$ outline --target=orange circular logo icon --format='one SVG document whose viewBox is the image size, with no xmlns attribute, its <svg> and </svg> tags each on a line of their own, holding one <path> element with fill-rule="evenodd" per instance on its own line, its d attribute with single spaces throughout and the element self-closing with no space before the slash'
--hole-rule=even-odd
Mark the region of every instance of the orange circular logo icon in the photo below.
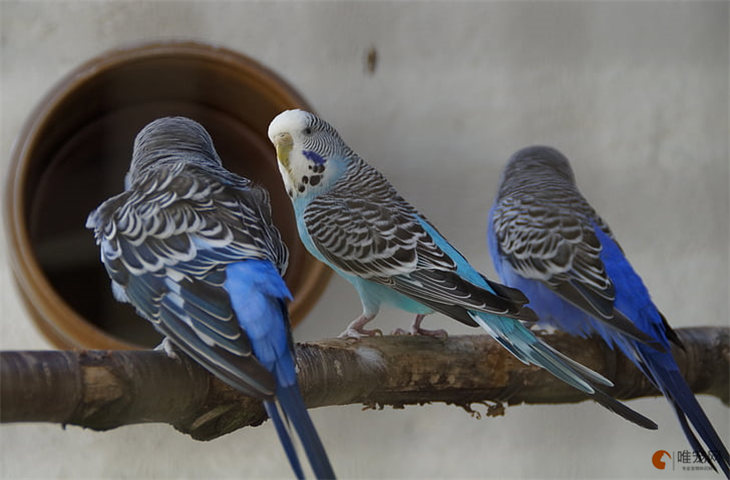
<svg viewBox="0 0 730 480">
<path fill-rule="evenodd" d="M 663 459 L 665 455 L 671 459 L 671 455 L 667 451 L 663 450 L 657 450 L 652 456 L 652 463 L 655 468 L 662 470 L 666 468 L 666 463 Z"/>
</svg>

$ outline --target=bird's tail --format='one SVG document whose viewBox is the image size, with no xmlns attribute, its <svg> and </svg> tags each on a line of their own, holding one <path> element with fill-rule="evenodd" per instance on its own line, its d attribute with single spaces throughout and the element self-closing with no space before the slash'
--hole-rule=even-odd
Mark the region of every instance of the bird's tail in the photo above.
<svg viewBox="0 0 730 480">
<path fill-rule="evenodd" d="M 670 352 L 659 352 L 637 342 L 633 342 L 640 361 L 639 366 L 669 401 L 674 408 L 684 433 L 694 451 L 702 455 L 709 465 L 716 469 L 714 463 L 716 462 L 726 477 L 730 479 L 730 456 L 727 449 L 701 407 L 691 390 L 682 376 L 676 363 Z M 704 441 L 704 447 L 697 435 Z"/>
<path fill-rule="evenodd" d="M 285 416 L 298 434 L 315 476 L 320 479 L 335 479 L 335 474 L 323 445 L 308 413 L 299 389 L 298 384 L 283 386 L 277 389 L 277 399 Z M 277 427 L 282 443 L 287 448 L 278 426 Z M 297 470 L 290 456 L 290 461 L 295 471 Z"/>
<path fill-rule="evenodd" d="M 607 409 L 621 416 L 632 423 L 648 429 L 657 429 L 657 424 L 613 398 L 599 389 L 596 385 L 613 386 L 612 382 L 599 374 L 567 357 L 539 339 L 519 321 L 512 319 L 479 312 L 470 312 L 470 316 L 503 346 L 522 362 L 528 364 L 534 364 L 543 368 L 564 382 L 585 393 Z"/>
<path fill-rule="evenodd" d="M 290 433 L 288 426 L 283 420 L 275 401 L 264 401 L 264 407 L 269 417 L 272 421 L 283 448 L 297 479 L 304 480 L 304 474 L 294 445 Z"/>
<path fill-rule="evenodd" d="M 226 288 L 230 295 L 232 305 L 239 323 L 246 332 L 257 360 L 276 377 L 276 402 L 268 401 L 263 404 L 274 425 L 286 454 L 297 478 L 303 478 L 303 471 L 292 440 L 290 425 L 295 429 L 317 478 L 336 478 L 322 443 L 308 414 L 298 386 L 293 355 L 293 344 L 289 331 L 289 318 L 284 300 L 291 297 L 283 280 L 271 262 L 260 260 L 247 260 L 230 265 L 227 269 Z"/>
</svg>

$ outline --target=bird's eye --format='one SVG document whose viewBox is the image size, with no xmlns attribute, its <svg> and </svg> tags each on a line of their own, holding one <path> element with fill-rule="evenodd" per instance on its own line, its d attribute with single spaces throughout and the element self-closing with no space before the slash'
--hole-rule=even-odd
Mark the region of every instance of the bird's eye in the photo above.
<svg viewBox="0 0 730 480">
<path fill-rule="evenodd" d="M 307 135 L 311 135 L 312 133 L 312 129 L 310 127 L 306 127 L 303 131 L 304 134 Z"/>
</svg>

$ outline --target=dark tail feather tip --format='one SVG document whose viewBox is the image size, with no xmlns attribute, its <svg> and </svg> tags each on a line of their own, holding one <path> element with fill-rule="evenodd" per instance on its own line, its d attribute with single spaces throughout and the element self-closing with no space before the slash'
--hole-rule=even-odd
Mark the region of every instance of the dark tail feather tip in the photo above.
<svg viewBox="0 0 730 480">
<path fill-rule="evenodd" d="M 271 419 L 274 425 L 279 438 L 291 466 L 298 480 L 304 480 L 304 474 L 289 432 L 280 415 L 275 402 L 265 401 L 264 406 L 267 413 Z"/>
<path fill-rule="evenodd" d="M 323 445 L 307 411 L 297 384 L 291 386 L 278 388 L 277 397 L 285 414 L 297 432 L 301 441 L 313 470 L 318 479 L 335 479 L 335 474 Z"/>
<path fill-rule="evenodd" d="M 652 430 L 657 430 L 658 428 L 657 424 L 650 419 L 644 416 L 600 390 L 596 389 L 592 398 L 607 409 L 619 415 L 625 419 L 641 427 Z"/>
</svg>

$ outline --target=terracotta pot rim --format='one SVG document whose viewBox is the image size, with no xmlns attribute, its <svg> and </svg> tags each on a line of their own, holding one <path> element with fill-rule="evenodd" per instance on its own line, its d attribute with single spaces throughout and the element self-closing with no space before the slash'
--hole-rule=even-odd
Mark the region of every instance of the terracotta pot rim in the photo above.
<svg viewBox="0 0 730 480">
<path fill-rule="evenodd" d="M 107 51 L 81 64 L 53 85 L 33 109 L 24 123 L 12 148 L 5 188 L 4 220 L 8 234 L 9 262 L 24 301 L 38 312 L 30 312 L 33 319 L 49 337 L 60 337 L 76 347 L 85 348 L 74 339 L 78 336 L 94 336 L 99 340 L 100 348 L 111 349 L 126 349 L 138 347 L 114 337 L 86 320 L 68 305 L 50 284 L 33 253 L 28 230 L 25 199 L 30 164 L 26 160 L 38 142 L 38 134 L 44 130 L 52 114 L 66 98 L 91 79 L 123 65 L 167 57 L 188 57 L 217 64 L 245 73 L 256 85 L 258 90 L 273 100 L 284 103 L 293 101 L 301 105 L 308 105 L 304 98 L 275 73 L 255 60 L 226 48 L 197 42 L 171 40 L 159 42 L 137 44 Z M 321 292 L 315 290 L 328 280 L 332 272 L 324 265 L 307 255 L 305 262 L 311 274 L 302 281 L 295 300 L 290 306 L 291 316 L 303 317 L 313 306 Z M 47 318 L 63 318 L 67 320 L 64 325 L 43 321 Z M 48 328 L 53 329 L 53 334 L 48 335 Z"/>
</svg>

